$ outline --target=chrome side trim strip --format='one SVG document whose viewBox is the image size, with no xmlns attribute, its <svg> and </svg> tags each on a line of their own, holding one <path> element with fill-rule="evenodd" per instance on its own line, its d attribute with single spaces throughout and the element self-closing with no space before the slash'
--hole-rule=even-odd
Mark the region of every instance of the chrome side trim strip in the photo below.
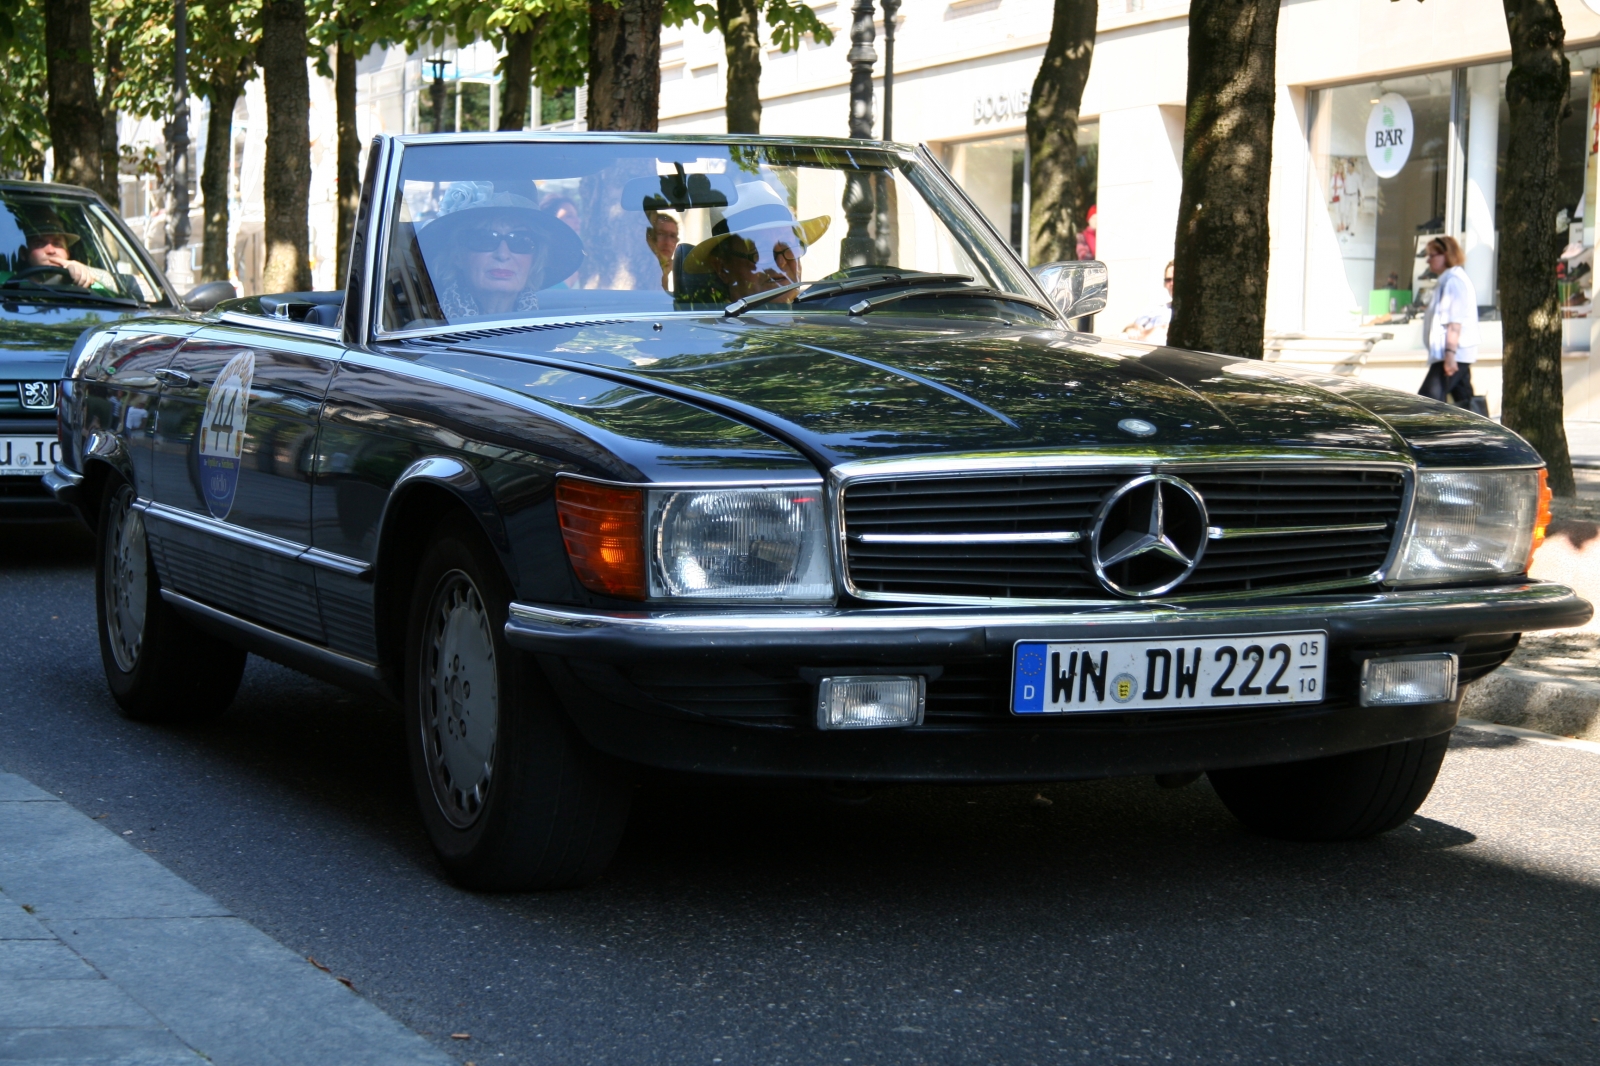
<svg viewBox="0 0 1600 1066">
<path fill-rule="evenodd" d="M 381 681 L 381 668 L 376 664 L 352 657 L 257 624 L 200 602 L 163 587 L 161 594 L 164 600 L 180 611 L 236 632 L 258 643 L 295 657 L 311 660 L 332 670 L 352 674 L 371 681 Z"/>
<path fill-rule="evenodd" d="M 1208 527 L 1208 540 L 1220 540 L 1272 536 L 1339 533 L 1375 532 L 1387 530 L 1390 525 L 1386 522 L 1341 525 L 1233 528 Z"/>
<path fill-rule="evenodd" d="M 1074 543 L 1083 539 L 1083 535 L 1075 531 L 1053 531 L 1049 532 L 1015 533 L 897 534 L 849 534 L 849 539 L 864 544 L 983 544 Z"/>
<path fill-rule="evenodd" d="M 242 528 L 229 523 L 142 498 L 134 500 L 133 509 L 143 512 L 147 519 L 155 519 L 216 537 L 269 554 L 288 559 L 298 559 L 307 549 L 305 545 Z"/>
<path fill-rule="evenodd" d="M 311 566 L 364 580 L 371 580 L 373 565 L 364 561 L 312 548 L 302 544 L 251 530 L 219 520 L 139 497 L 131 506 L 150 518 L 213 536 L 278 557 L 300 561 Z"/>
<path fill-rule="evenodd" d="M 1279 603 L 1189 608 L 1170 602 L 1118 605 L 1094 604 L 1095 610 L 990 611 L 877 608 L 859 610 L 776 608 L 760 611 L 697 611 L 682 609 L 621 612 L 549 607 L 512 602 L 509 607 L 508 636 L 520 625 L 551 631 L 607 630 L 620 633 L 747 634 L 886 632 L 995 628 L 1225 620 L 1330 618 L 1379 610 L 1434 610 L 1491 605 L 1497 602 L 1536 605 L 1576 601 L 1571 589 L 1558 584 L 1526 583 L 1490 587 L 1376 592 L 1333 603 Z"/>
</svg>

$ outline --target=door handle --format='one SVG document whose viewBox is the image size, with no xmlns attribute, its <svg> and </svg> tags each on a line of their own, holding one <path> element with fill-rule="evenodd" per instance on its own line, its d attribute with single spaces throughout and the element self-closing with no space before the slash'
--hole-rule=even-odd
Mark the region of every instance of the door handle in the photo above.
<svg viewBox="0 0 1600 1066">
<path fill-rule="evenodd" d="M 168 368 L 161 368 L 153 371 L 153 376 L 164 385 L 176 388 L 188 387 L 192 380 L 190 375 L 184 372 Z"/>
</svg>

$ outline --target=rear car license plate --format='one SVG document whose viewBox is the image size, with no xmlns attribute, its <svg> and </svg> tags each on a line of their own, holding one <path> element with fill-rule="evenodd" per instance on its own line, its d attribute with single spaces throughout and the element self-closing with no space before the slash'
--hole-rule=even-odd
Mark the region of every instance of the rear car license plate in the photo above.
<svg viewBox="0 0 1600 1066">
<path fill-rule="evenodd" d="M 15 475 L 41 476 L 54 466 L 60 458 L 60 447 L 56 436 L 0 436 L 0 476 Z"/>
<path fill-rule="evenodd" d="M 1059 643 L 1020 641 L 1014 651 L 1012 710 L 1014 714 L 1052 714 L 1318 703 L 1323 699 L 1327 638 L 1323 631 L 1193 638 L 1123 639 Z"/>
</svg>

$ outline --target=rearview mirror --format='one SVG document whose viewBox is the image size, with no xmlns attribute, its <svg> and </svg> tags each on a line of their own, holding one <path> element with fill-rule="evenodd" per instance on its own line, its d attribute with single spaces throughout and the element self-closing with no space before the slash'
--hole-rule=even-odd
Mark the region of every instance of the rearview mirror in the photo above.
<svg viewBox="0 0 1600 1066">
<path fill-rule="evenodd" d="M 1108 269 L 1104 263 L 1092 260 L 1079 261 L 1058 261 L 1034 267 L 1032 271 L 1035 278 L 1066 318 L 1073 319 L 1097 313 L 1107 306 L 1109 275 Z"/>
<path fill-rule="evenodd" d="M 213 309 L 218 303 L 235 298 L 237 294 L 232 284 L 226 281 L 215 281 L 202 284 L 190 290 L 182 299 L 183 305 L 191 311 L 205 312 Z"/>
</svg>

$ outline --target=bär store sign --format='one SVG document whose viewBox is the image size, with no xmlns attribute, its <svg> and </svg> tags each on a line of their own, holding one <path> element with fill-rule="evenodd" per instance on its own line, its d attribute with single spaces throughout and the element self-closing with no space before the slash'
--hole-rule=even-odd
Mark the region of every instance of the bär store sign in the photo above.
<svg viewBox="0 0 1600 1066">
<path fill-rule="evenodd" d="M 979 96 L 973 101 L 973 125 L 983 125 L 1017 119 L 1025 119 L 1030 99 L 1030 90 L 1018 90 L 1013 92 Z"/>
</svg>

